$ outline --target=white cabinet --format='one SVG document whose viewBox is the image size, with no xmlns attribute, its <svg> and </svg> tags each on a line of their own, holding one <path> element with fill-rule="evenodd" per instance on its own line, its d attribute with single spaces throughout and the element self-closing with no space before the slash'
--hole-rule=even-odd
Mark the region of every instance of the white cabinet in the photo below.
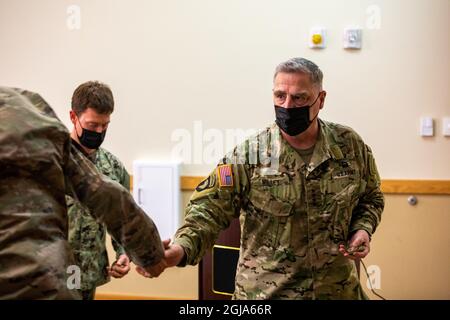
<svg viewBox="0 0 450 320">
<path fill-rule="evenodd" d="M 159 163 L 139 160 L 133 162 L 133 195 L 135 200 L 140 206 L 152 219 L 155 223 L 161 236 L 161 240 L 172 238 L 177 229 L 180 225 L 180 188 L 179 163 Z"/>
</svg>

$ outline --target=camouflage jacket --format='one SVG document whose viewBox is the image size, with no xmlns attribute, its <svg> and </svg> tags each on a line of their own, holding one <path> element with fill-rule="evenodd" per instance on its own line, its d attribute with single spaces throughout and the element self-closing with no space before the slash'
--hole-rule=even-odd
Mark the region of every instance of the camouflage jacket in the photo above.
<svg viewBox="0 0 450 320">
<path fill-rule="evenodd" d="M 104 225 L 98 223 L 86 208 L 67 195 L 66 200 L 68 208 L 69 226 L 69 243 L 72 249 L 76 263 L 81 268 L 81 290 L 91 290 L 103 284 L 107 283 L 110 279 L 107 270 L 109 263 L 108 256 L 105 244 L 106 234 Z M 98 150 L 91 154 L 85 156 L 92 161 L 98 170 L 112 180 L 116 181 L 129 190 L 130 185 L 129 181 L 130 177 L 122 163 L 112 154 L 103 148 L 99 148 Z M 120 255 L 125 253 L 124 249 L 112 238 L 112 243 L 118 257 Z M 75 140 L 71 142 L 80 148 L 78 149 L 83 152 Z"/>
<path fill-rule="evenodd" d="M 68 241 L 68 222 L 65 196 L 69 190 L 82 204 L 86 206 L 99 222 L 105 224 L 113 238 L 123 245 L 130 257 L 137 265 L 148 266 L 158 263 L 163 258 L 163 250 L 158 231 L 154 223 L 136 204 L 128 191 L 119 184 L 100 174 L 92 163 L 87 159 L 72 145 L 69 133 L 50 107 L 39 95 L 23 90 L 0 87 L 0 299 L 77 299 L 81 298 L 76 287 L 76 270 Z"/>
<path fill-rule="evenodd" d="M 211 248 L 220 231 L 228 226 L 232 219 L 239 217 L 241 226 L 240 254 L 237 268 L 234 299 L 363 299 L 367 297 L 361 289 L 354 262 L 342 256 L 338 251 L 339 244 L 347 242 L 353 232 L 362 229 L 372 235 L 379 223 L 384 206 L 384 197 L 380 190 L 380 180 L 371 150 L 351 128 L 320 120 L 320 133 L 310 162 L 307 166 L 298 154 L 281 136 L 277 126 L 273 125 L 234 149 L 195 191 L 186 210 L 185 224 L 177 231 L 174 242 L 180 244 L 186 250 L 186 264 L 197 264 L 207 249 Z"/>
</svg>

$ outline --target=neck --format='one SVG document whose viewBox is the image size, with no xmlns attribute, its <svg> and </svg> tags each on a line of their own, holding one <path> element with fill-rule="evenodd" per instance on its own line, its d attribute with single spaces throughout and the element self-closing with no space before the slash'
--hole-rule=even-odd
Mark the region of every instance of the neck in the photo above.
<svg viewBox="0 0 450 320">
<path fill-rule="evenodd" d="M 319 131 L 319 125 L 317 117 L 307 130 L 300 134 L 296 136 L 290 136 L 281 130 L 282 135 L 285 140 L 294 148 L 299 149 L 306 149 L 310 148 L 315 145 L 318 137 Z"/>
<path fill-rule="evenodd" d="M 75 129 L 73 129 L 70 135 L 71 138 L 79 144 L 85 153 L 89 155 L 95 152 L 97 150 L 95 149 L 91 149 L 87 148 L 80 143 L 78 136 Z"/>
</svg>

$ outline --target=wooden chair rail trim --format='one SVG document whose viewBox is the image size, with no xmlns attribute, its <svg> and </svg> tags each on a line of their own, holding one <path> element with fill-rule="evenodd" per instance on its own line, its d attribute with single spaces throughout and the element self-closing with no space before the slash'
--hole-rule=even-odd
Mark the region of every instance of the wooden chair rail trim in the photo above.
<svg viewBox="0 0 450 320">
<path fill-rule="evenodd" d="M 450 195 L 450 180 L 401 180 L 387 179 L 382 181 L 381 188 L 384 194 L 416 194 L 439 195 Z M 180 181 L 181 191 L 193 191 L 204 178 L 200 176 L 182 176 Z M 132 177 L 129 185 L 133 185 Z"/>
</svg>

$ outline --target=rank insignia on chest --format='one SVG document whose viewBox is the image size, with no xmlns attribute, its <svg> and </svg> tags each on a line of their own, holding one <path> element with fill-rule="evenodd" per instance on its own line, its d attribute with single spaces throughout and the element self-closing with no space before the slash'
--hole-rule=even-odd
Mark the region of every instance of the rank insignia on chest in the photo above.
<svg viewBox="0 0 450 320">
<path fill-rule="evenodd" d="M 227 164 L 226 165 L 222 165 L 218 166 L 217 170 L 217 174 L 219 182 L 219 186 L 222 187 L 228 187 L 233 186 L 233 178 L 232 169 L 231 165 Z"/>
<path fill-rule="evenodd" d="M 342 170 L 333 174 L 333 178 L 342 178 L 350 176 L 354 174 L 355 174 L 355 170 L 351 169 L 345 169 L 347 170 Z"/>
</svg>

